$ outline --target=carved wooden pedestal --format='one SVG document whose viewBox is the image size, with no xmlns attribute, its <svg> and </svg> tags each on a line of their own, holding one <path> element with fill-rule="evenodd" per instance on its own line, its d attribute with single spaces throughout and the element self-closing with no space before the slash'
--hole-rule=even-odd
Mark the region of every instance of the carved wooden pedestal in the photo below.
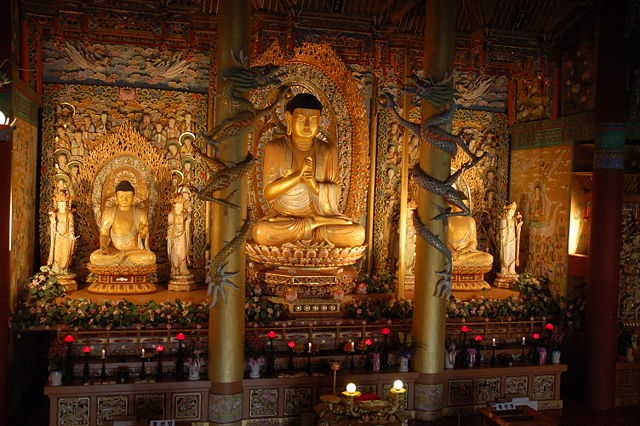
<svg viewBox="0 0 640 426">
<path fill-rule="evenodd" d="M 190 291 L 196 289 L 196 284 L 194 279 L 193 274 L 187 274 L 183 275 L 172 275 L 168 284 L 168 291 Z"/>
<path fill-rule="evenodd" d="M 71 291 L 75 291 L 79 288 L 78 287 L 76 280 L 75 281 L 76 274 L 70 273 L 66 273 L 68 274 L 62 274 L 56 275 L 56 280 L 57 278 L 58 283 L 65 287 L 65 288 L 67 292 Z"/>
<path fill-rule="evenodd" d="M 499 273 L 494 281 L 494 287 L 502 288 L 506 288 L 508 289 L 512 288 L 512 285 L 518 281 L 518 276 L 517 274 L 511 275 L 504 275 Z"/>
<path fill-rule="evenodd" d="M 144 294 L 156 291 L 156 287 L 154 283 L 149 281 L 149 275 L 156 272 L 156 265 L 142 266 L 128 266 L 124 267 L 112 266 L 98 266 L 87 264 L 89 271 L 97 275 L 97 280 L 88 286 L 87 291 L 99 294 Z"/>
<path fill-rule="evenodd" d="M 478 266 L 464 266 L 454 265 L 452 269 L 452 290 L 459 290 L 476 291 L 490 288 L 490 286 L 484 279 L 484 275 L 491 270 L 492 265 Z"/>
</svg>

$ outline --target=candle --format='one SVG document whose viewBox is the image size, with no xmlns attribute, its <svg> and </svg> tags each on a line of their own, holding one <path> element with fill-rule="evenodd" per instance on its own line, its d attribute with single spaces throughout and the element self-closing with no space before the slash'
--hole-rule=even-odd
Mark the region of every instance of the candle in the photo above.
<svg viewBox="0 0 640 426">
<path fill-rule="evenodd" d="M 308 348 L 307 352 L 310 353 L 312 352 L 312 343 L 310 340 L 308 343 Z"/>
<path fill-rule="evenodd" d="M 101 357 L 102 359 L 106 359 L 106 353 L 105 349 L 102 349 L 101 353 Z"/>
<path fill-rule="evenodd" d="M 526 338 L 524 337 L 522 337 L 522 345 L 525 346 L 526 344 Z"/>
<path fill-rule="evenodd" d="M 496 338 L 494 338 L 496 337 L 492 338 L 492 346 L 494 346 L 495 348 L 496 344 Z"/>
<path fill-rule="evenodd" d="M 350 341 L 350 351 L 353 351 L 351 352 L 355 351 L 355 345 L 353 341 Z"/>
<path fill-rule="evenodd" d="M 145 350 L 143 347 L 141 350 L 141 357 L 144 358 L 145 356 Z"/>
</svg>

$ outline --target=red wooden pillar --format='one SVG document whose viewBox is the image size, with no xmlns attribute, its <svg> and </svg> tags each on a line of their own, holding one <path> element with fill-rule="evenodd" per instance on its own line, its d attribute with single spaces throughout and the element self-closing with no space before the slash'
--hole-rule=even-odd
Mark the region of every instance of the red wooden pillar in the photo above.
<svg viewBox="0 0 640 426">
<path fill-rule="evenodd" d="M 615 0 L 601 3 L 599 9 L 599 32 L 596 98 L 596 119 L 598 127 L 594 156 L 592 203 L 593 207 L 589 255 L 590 261 L 590 276 L 587 288 L 587 299 L 586 314 L 588 378 L 587 401 L 590 407 L 597 409 L 612 409 L 615 404 L 615 375 L 620 248 L 621 244 L 621 217 L 623 193 L 623 157 L 625 140 L 626 102 L 626 92 L 627 68 L 625 63 L 626 47 L 624 40 L 625 14 L 622 9 L 624 1 Z"/>
<path fill-rule="evenodd" d="M 10 296 L 10 260 L 11 173 L 12 131 L 5 129 L 0 131 L 0 426 L 4 426 L 8 424 L 7 401 L 8 366 L 9 356 L 9 332 L 8 323 Z M 17 5 L 16 1 L 7 1 L 0 15 L 0 64 L 5 63 L 0 69 L 11 78 L 13 68 L 11 64 L 13 59 L 11 43 L 14 35 L 12 31 L 15 25 L 12 19 L 15 14 Z M 11 115 L 11 84 L 0 89 L 0 109 L 6 115 Z"/>
</svg>

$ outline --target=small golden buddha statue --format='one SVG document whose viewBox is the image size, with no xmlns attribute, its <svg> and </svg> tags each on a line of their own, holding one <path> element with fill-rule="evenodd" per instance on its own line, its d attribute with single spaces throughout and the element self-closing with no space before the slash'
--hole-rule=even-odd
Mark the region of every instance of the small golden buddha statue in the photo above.
<svg viewBox="0 0 640 426">
<path fill-rule="evenodd" d="M 453 216 L 448 218 L 447 242 L 452 254 L 453 265 L 463 265 L 467 266 L 486 265 L 492 265 L 493 261 L 493 256 L 486 252 L 481 251 L 477 249 L 477 233 L 475 220 L 470 216 Z M 452 212 L 461 211 L 457 206 L 452 206 Z"/>
<path fill-rule="evenodd" d="M 477 249 L 477 238 L 476 223 L 473 217 L 469 216 L 453 216 L 448 218 L 447 239 L 447 243 L 452 255 L 452 271 L 453 275 L 452 290 L 479 290 L 491 287 L 484 280 L 484 274 L 490 271 L 493 265 L 493 256 L 486 252 L 481 251 Z M 457 207 L 452 205 L 452 212 L 457 212 L 462 211 Z"/>
<path fill-rule="evenodd" d="M 340 192 L 340 172 L 338 167 L 336 146 L 316 138 L 319 129 L 322 104 L 314 95 L 303 93 L 295 96 L 286 104 L 286 115 L 287 135 L 270 140 L 264 148 L 263 181 L 263 193 L 270 206 L 263 219 L 258 220 L 253 229 L 253 237 L 256 243 L 267 246 L 277 246 L 287 243 L 299 241 L 316 241 L 330 243 L 337 247 L 354 247 L 362 245 L 365 237 L 364 227 L 339 212 L 338 207 Z"/>
<path fill-rule="evenodd" d="M 116 187 L 116 205 L 105 209 L 102 215 L 102 222 L 100 228 L 100 248 L 92 253 L 90 257 L 91 264 L 98 266 L 138 266 L 155 265 L 156 256 L 149 248 L 149 237 L 148 232 L 149 228 L 148 217 L 146 210 L 133 205 L 134 187 L 128 180 L 122 180 Z"/>
</svg>

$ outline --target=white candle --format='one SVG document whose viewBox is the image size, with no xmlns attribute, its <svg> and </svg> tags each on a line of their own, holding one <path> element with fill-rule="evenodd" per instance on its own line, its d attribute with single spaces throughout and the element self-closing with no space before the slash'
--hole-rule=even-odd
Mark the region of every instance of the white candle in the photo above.
<svg viewBox="0 0 640 426">
<path fill-rule="evenodd" d="M 526 338 L 524 337 L 522 337 L 522 344 L 523 346 L 526 345 Z"/>
<path fill-rule="evenodd" d="M 308 351 L 306 352 L 311 353 L 312 351 L 312 343 L 310 340 L 308 343 Z"/>
<path fill-rule="evenodd" d="M 492 346 L 496 346 L 496 338 L 492 338 Z"/>
<path fill-rule="evenodd" d="M 350 351 L 354 351 L 355 349 L 354 345 L 355 345 L 353 341 L 351 341 L 350 344 Z"/>
<path fill-rule="evenodd" d="M 144 358 L 145 356 L 145 350 L 143 347 L 141 350 L 141 357 Z"/>
<path fill-rule="evenodd" d="M 102 353 L 101 357 L 102 359 L 106 359 L 106 353 L 105 349 L 102 349 L 101 353 Z"/>
</svg>

